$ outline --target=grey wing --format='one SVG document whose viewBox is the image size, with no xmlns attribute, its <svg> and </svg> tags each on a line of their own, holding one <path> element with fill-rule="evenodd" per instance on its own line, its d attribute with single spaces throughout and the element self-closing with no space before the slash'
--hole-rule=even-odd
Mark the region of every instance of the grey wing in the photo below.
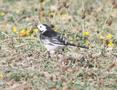
<svg viewBox="0 0 117 90">
<path fill-rule="evenodd" d="M 67 45 L 68 42 L 66 38 L 64 37 L 62 37 L 64 36 L 58 33 L 54 34 L 56 35 L 50 36 L 46 36 L 41 34 L 40 37 L 41 41 L 46 44 L 52 45 L 56 45 L 54 44 L 59 45 Z"/>
<path fill-rule="evenodd" d="M 68 41 L 65 37 L 62 37 L 64 36 L 58 33 L 59 34 L 55 36 L 50 38 L 50 41 L 54 43 L 55 44 L 63 45 L 67 45 Z"/>
</svg>

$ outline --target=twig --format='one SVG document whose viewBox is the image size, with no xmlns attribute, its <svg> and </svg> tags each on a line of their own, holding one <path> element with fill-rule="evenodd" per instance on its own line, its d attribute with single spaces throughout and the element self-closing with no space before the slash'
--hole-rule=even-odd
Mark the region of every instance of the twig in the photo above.
<svg viewBox="0 0 117 90">
<path fill-rule="evenodd" d="M 25 18 L 30 17 L 32 16 L 29 15 L 26 15 L 22 16 L 15 20 L 14 24 L 17 25 L 18 22 Z"/>
</svg>

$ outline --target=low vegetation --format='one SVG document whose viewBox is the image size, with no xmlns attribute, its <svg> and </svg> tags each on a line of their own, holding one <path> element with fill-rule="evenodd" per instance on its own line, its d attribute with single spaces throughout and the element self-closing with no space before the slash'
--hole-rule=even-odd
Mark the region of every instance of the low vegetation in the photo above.
<svg viewBox="0 0 117 90">
<path fill-rule="evenodd" d="M 116 90 L 117 88 L 117 0 L 0 0 L 0 90 Z M 37 29 L 34 25 L 35 19 L 38 18 L 41 23 L 45 23 L 52 26 L 53 29 L 59 32 L 67 37 L 70 42 L 77 44 L 89 46 L 89 49 L 85 49 L 73 47 L 66 47 L 64 52 L 61 54 L 58 53 L 52 56 L 52 58 L 48 58 L 45 48 L 39 39 L 39 33 Z"/>
</svg>

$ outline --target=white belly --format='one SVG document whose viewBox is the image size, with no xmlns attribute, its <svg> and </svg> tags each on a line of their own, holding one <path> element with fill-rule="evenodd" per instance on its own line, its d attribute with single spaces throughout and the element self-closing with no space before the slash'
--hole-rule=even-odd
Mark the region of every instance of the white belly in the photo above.
<svg viewBox="0 0 117 90">
<path fill-rule="evenodd" d="M 64 45 L 56 45 L 58 44 L 48 45 L 46 43 L 45 47 L 46 47 L 48 51 L 53 51 L 54 50 L 55 51 L 56 50 L 64 47 Z"/>
<path fill-rule="evenodd" d="M 42 43 L 43 41 L 45 48 L 46 46 L 47 51 L 56 51 L 57 49 L 64 48 L 65 45 L 54 44 L 52 43 L 47 39 L 46 40 L 42 40 Z"/>
</svg>

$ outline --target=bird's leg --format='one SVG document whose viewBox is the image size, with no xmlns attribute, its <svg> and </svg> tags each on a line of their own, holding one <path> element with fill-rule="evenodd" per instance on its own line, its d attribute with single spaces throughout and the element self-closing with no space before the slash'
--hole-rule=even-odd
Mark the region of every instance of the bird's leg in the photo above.
<svg viewBox="0 0 117 90">
<path fill-rule="evenodd" d="M 47 50 L 48 56 L 48 58 L 51 58 L 50 52 L 48 51 Z"/>
<path fill-rule="evenodd" d="M 58 52 L 58 54 L 63 54 L 65 50 L 65 48 L 61 48 Z"/>
<path fill-rule="evenodd" d="M 64 50 L 66 49 L 62 48 L 62 52 L 66 51 Z"/>
</svg>

